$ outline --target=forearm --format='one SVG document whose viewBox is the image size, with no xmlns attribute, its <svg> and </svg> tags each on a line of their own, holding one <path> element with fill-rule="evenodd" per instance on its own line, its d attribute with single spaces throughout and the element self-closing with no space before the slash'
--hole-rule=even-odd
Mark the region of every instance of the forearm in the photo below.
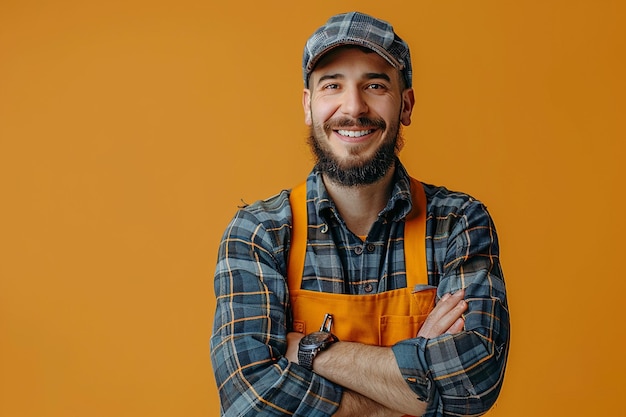
<svg viewBox="0 0 626 417">
<path fill-rule="evenodd" d="M 386 407 L 362 395 L 344 388 L 344 391 L 339 408 L 333 417 L 361 417 L 365 416 L 372 417 L 397 417 L 401 415 L 399 412 Z"/>
<path fill-rule="evenodd" d="M 380 347 L 348 342 L 339 342 L 334 344 L 327 350 L 318 354 L 314 362 L 314 371 L 327 379 L 359 394 L 399 414 L 421 415 L 426 411 L 427 403 L 419 400 L 402 376 L 391 348 Z"/>
</svg>

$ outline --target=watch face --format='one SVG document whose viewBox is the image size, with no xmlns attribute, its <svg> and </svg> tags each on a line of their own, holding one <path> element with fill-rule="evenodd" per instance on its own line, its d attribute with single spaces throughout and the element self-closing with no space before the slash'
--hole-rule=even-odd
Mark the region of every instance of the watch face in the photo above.
<svg viewBox="0 0 626 417">
<path fill-rule="evenodd" d="M 323 332 L 319 331 L 319 332 L 310 333 L 301 339 L 300 343 L 303 348 L 314 348 L 319 346 L 325 342 L 332 339 L 332 335 L 327 332 Z"/>
</svg>

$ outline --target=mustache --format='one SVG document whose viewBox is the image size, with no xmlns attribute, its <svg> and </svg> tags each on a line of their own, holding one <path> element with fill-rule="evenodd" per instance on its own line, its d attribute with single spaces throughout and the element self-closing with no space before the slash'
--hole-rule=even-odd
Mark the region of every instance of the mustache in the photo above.
<svg viewBox="0 0 626 417">
<path fill-rule="evenodd" d="M 331 119 L 324 123 L 324 128 L 326 131 L 335 130 L 338 128 L 356 127 L 363 128 L 369 128 L 373 127 L 384 130 L 386 128 L 386 124 L 384 120 L 380 119 L 374 119 L 366 117 L 356 118 L 358 119 L 346 118 L 341 118 Z"/>
</svg>

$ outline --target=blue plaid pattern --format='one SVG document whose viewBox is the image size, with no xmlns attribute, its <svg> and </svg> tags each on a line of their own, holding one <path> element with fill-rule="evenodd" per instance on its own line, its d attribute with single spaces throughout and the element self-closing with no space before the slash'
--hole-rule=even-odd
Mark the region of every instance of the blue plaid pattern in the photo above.
<svg viewBox="0 0 626 417">
<path fill-rule="evenodd" d="M 410 53 L 408 44 L 395 34 L 393 27 L 387 22 L 359 12 L 351 12 L 333 16 L 309 38 L 305 45 L 303 57 L 303 77 L 305 85 L 308 89 L 309 77 L 319 59 L 327 52 L 335 47 L 343 45 L 356 45 L 365 47 L 374 51 L 388 61 L 392 66 L 401 71 L 407 88 L 412 86 L 412 69 Z"/>
<path fill-rule="evenodd" d="M 286 349 L 286 333 L 291 330 L 289 294 L 286 282 L 287 265 L 291 226 L 291 213 L 287 190 L 277 195 L 239 210 L 227 227 L 220 245 L 214 285 L 217 304 L 211 341 L 211 358 L 221 400 L 221 414 L 227 416 L 330 416 L 335 412 L 341 399 L 342 387 L 287 361 L 283 356 Z M 402 374 L 420 398 L 431 401 L 426 416 L 476 415 L 484 412 L 495 402 L 502 384 L 509 343 L 509 320 L 503 275 L 500 266 L 497 235 L 492 220 L 483 204 L 468 195 L 425 184 L 427 200 L 426 246 L 429 283 L 438 287 L 438 297 L 465 287 L 468 306 L 464 332 L 430 339 L 417 338 L 402 341 L 392 347 Z M 364 242 L 348 230 L 336 211 L 325 189 L 319 173 L 313 171 L 307 179 L 310 239 L 306 264 L 302 288 L 315 291 L 358 294 L 388 291 L 406 286 L 403 244 L 404 218 L 411 208 L 409 180 L 406 171 L 398 161 L 394 190 L 390 200 Z"/>
</svg>

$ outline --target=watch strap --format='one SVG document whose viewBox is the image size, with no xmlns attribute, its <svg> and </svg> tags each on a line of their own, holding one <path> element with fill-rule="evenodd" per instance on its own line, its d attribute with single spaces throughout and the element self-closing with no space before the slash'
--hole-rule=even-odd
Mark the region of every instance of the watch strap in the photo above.
<svg viewBox="0 0 626 417">
<path fill-rule="evenodd" d="M 298 354 L 298 361 L 300 365 L 309 370 L 313 370 L 313 360 L 319 351 L 319 347 L 318 349 L 304 351 L 301 349 L 299 349 Z"/>
<path fill-rule="evenodd" d="M 317 346 L 313 348 L 303 349 L 302 350 L 302 346 L 299 346 L 298 353 L 298 363 L 302 366 L 309 370 L 313 370 L 313 361 L 319 352 L 327 349 L 331 345 L 340 340 L 333 334 L 328 331 L 328 338 Z"/>
</svg>

